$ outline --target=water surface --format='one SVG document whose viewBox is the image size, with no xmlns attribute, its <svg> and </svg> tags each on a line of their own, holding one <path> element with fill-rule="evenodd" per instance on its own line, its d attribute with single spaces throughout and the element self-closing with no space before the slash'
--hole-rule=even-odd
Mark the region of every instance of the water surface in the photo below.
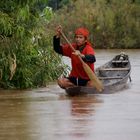
<svg viewBox="0 0 140 140">
<path fill-rule="evenodd" d="M 64 140 L 139 140 L 140 136 L 140 83 L 140 78 L 139 74 L 140 70 L 140 50 L 96 50 L 97 61 L 95 65 L 97 67 L 103 64 L 112 58 L 116 54 L 122 51 L 126 52 L 129 55 L 132 67 L 132 74 L 131 72 L 132 83 L 128 83 L 127 89 L 118 92 L 113 94 L 89 95 L 80 96 L 76 97 L 68 97 L 64 91 L 58 87 L 56 83 L 52 84 L 47 87 L 33 90 L 23 90 L 15 91 L 1 90 L 0 93 L 0 140 L 59 140 L 57 139 Z M 65 62 L 69 63 L 65 57 Z"/>
</svg>

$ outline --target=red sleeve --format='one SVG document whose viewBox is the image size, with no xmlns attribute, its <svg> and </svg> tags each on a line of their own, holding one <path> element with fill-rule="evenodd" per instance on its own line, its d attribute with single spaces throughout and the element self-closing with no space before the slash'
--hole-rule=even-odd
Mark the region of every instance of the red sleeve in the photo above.
<svg viewBox="0 0 140 140">
<path fill-rule="evenodd" d="M 72 50 L 68 44 L 64 44 L 63 46 L 62 44 L 63 55 L 66 56 L 71 57 L 72 51 Z M 76 47 L 74 43 L 72 45 L 75 50 L 75 46 Z"/>
<path fill-rule="evenodd" d="M 89 45 L 87 45 L 83 52 L 83 54 L 91 55 L 95 55 L 95 52 L 93 48 Z"/>
<path fill-rule="evenodd" d="M 63 55 L 66 56 L 70 57 L 72 52 L 71 49 L 68 44 L 64 44 L 63 46 L 62 44 Z"/>
</svg>

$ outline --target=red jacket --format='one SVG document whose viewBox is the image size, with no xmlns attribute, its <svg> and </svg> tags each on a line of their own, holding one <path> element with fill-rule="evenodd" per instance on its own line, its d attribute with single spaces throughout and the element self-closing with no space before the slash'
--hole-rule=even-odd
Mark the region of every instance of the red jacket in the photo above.
<svg viewBox="0 0 140 140">
<path fill-rule="evenodd" d="M 89 80 L 89 78 L 84 70 L 81 62 L 78 57 L 79 56 L 77 56 L 73 54 L 72 55 L 72 51 L 68 44 L 66 44 L 62 46 L 63 54 L 63 55 L 71 58 L 71 61 L 72 69 L 69 76 L 72 77 L 80 78 Z M 91 45 L 90 43 L 86 43 L 86 45 L 82 51 L 81 54 L 87 55 L 85 54 L 91 55 L 89 54 L 93 55 L 95 54 L 94 50 Z M 94 63 L 87 63 L 92 70 L 94 71 Z M 76 44 L 73 43 L 72 45 L 75 50 L 77 49 L 77 48 Z"/>
</svg>

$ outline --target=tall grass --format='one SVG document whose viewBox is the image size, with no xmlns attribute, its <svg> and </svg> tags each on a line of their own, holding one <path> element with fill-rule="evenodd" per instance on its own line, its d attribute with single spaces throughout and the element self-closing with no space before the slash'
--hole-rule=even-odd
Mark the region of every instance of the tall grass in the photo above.
<svg viewBox="0 0 140 140">
<path fill-rule="evenodd" d="M 131 0 L 113 0 L 109 2 L 105 0 L 78 0 L 74 2 L 72 2 L 67 6 L 64 7 L 58 11 L 57 11 L 56 15 L 52 21 L 50 26 L 56 26 L 56 24 L 61 24 L 63 27 L 69 38 L 73 39 L 74 34 L 73 33 L 76 28 L 79 27 L 83 26 L 89 29 L 90 33 L 90 38 L 89 38 L 96 48 L 140 48 L 140 39 L 139 41 L 140 35 L 140 4 L 138 3 L 133 3 L 129 1 Z"/>
</svg>

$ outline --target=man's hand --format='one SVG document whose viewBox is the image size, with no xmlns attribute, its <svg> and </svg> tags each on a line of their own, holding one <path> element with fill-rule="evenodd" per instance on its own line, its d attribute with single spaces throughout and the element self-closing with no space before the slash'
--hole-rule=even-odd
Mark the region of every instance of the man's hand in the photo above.
<svg viewBox="0 0 140 140">
<path fill-rule="evenodd" d="M 56 38 L 59 38 L 61 35 L 62 30 L 62 26 L 60 24 L 56 29 Z"/>
<path fill-rule="evenodd" d="M 81 56 L 79 57 L 84 58 L 86 56 L 82 54 L 81 53 L 79 50 L 75 50 L 75 52 L 71 53 L 77 56 Z"/>
</svg>

